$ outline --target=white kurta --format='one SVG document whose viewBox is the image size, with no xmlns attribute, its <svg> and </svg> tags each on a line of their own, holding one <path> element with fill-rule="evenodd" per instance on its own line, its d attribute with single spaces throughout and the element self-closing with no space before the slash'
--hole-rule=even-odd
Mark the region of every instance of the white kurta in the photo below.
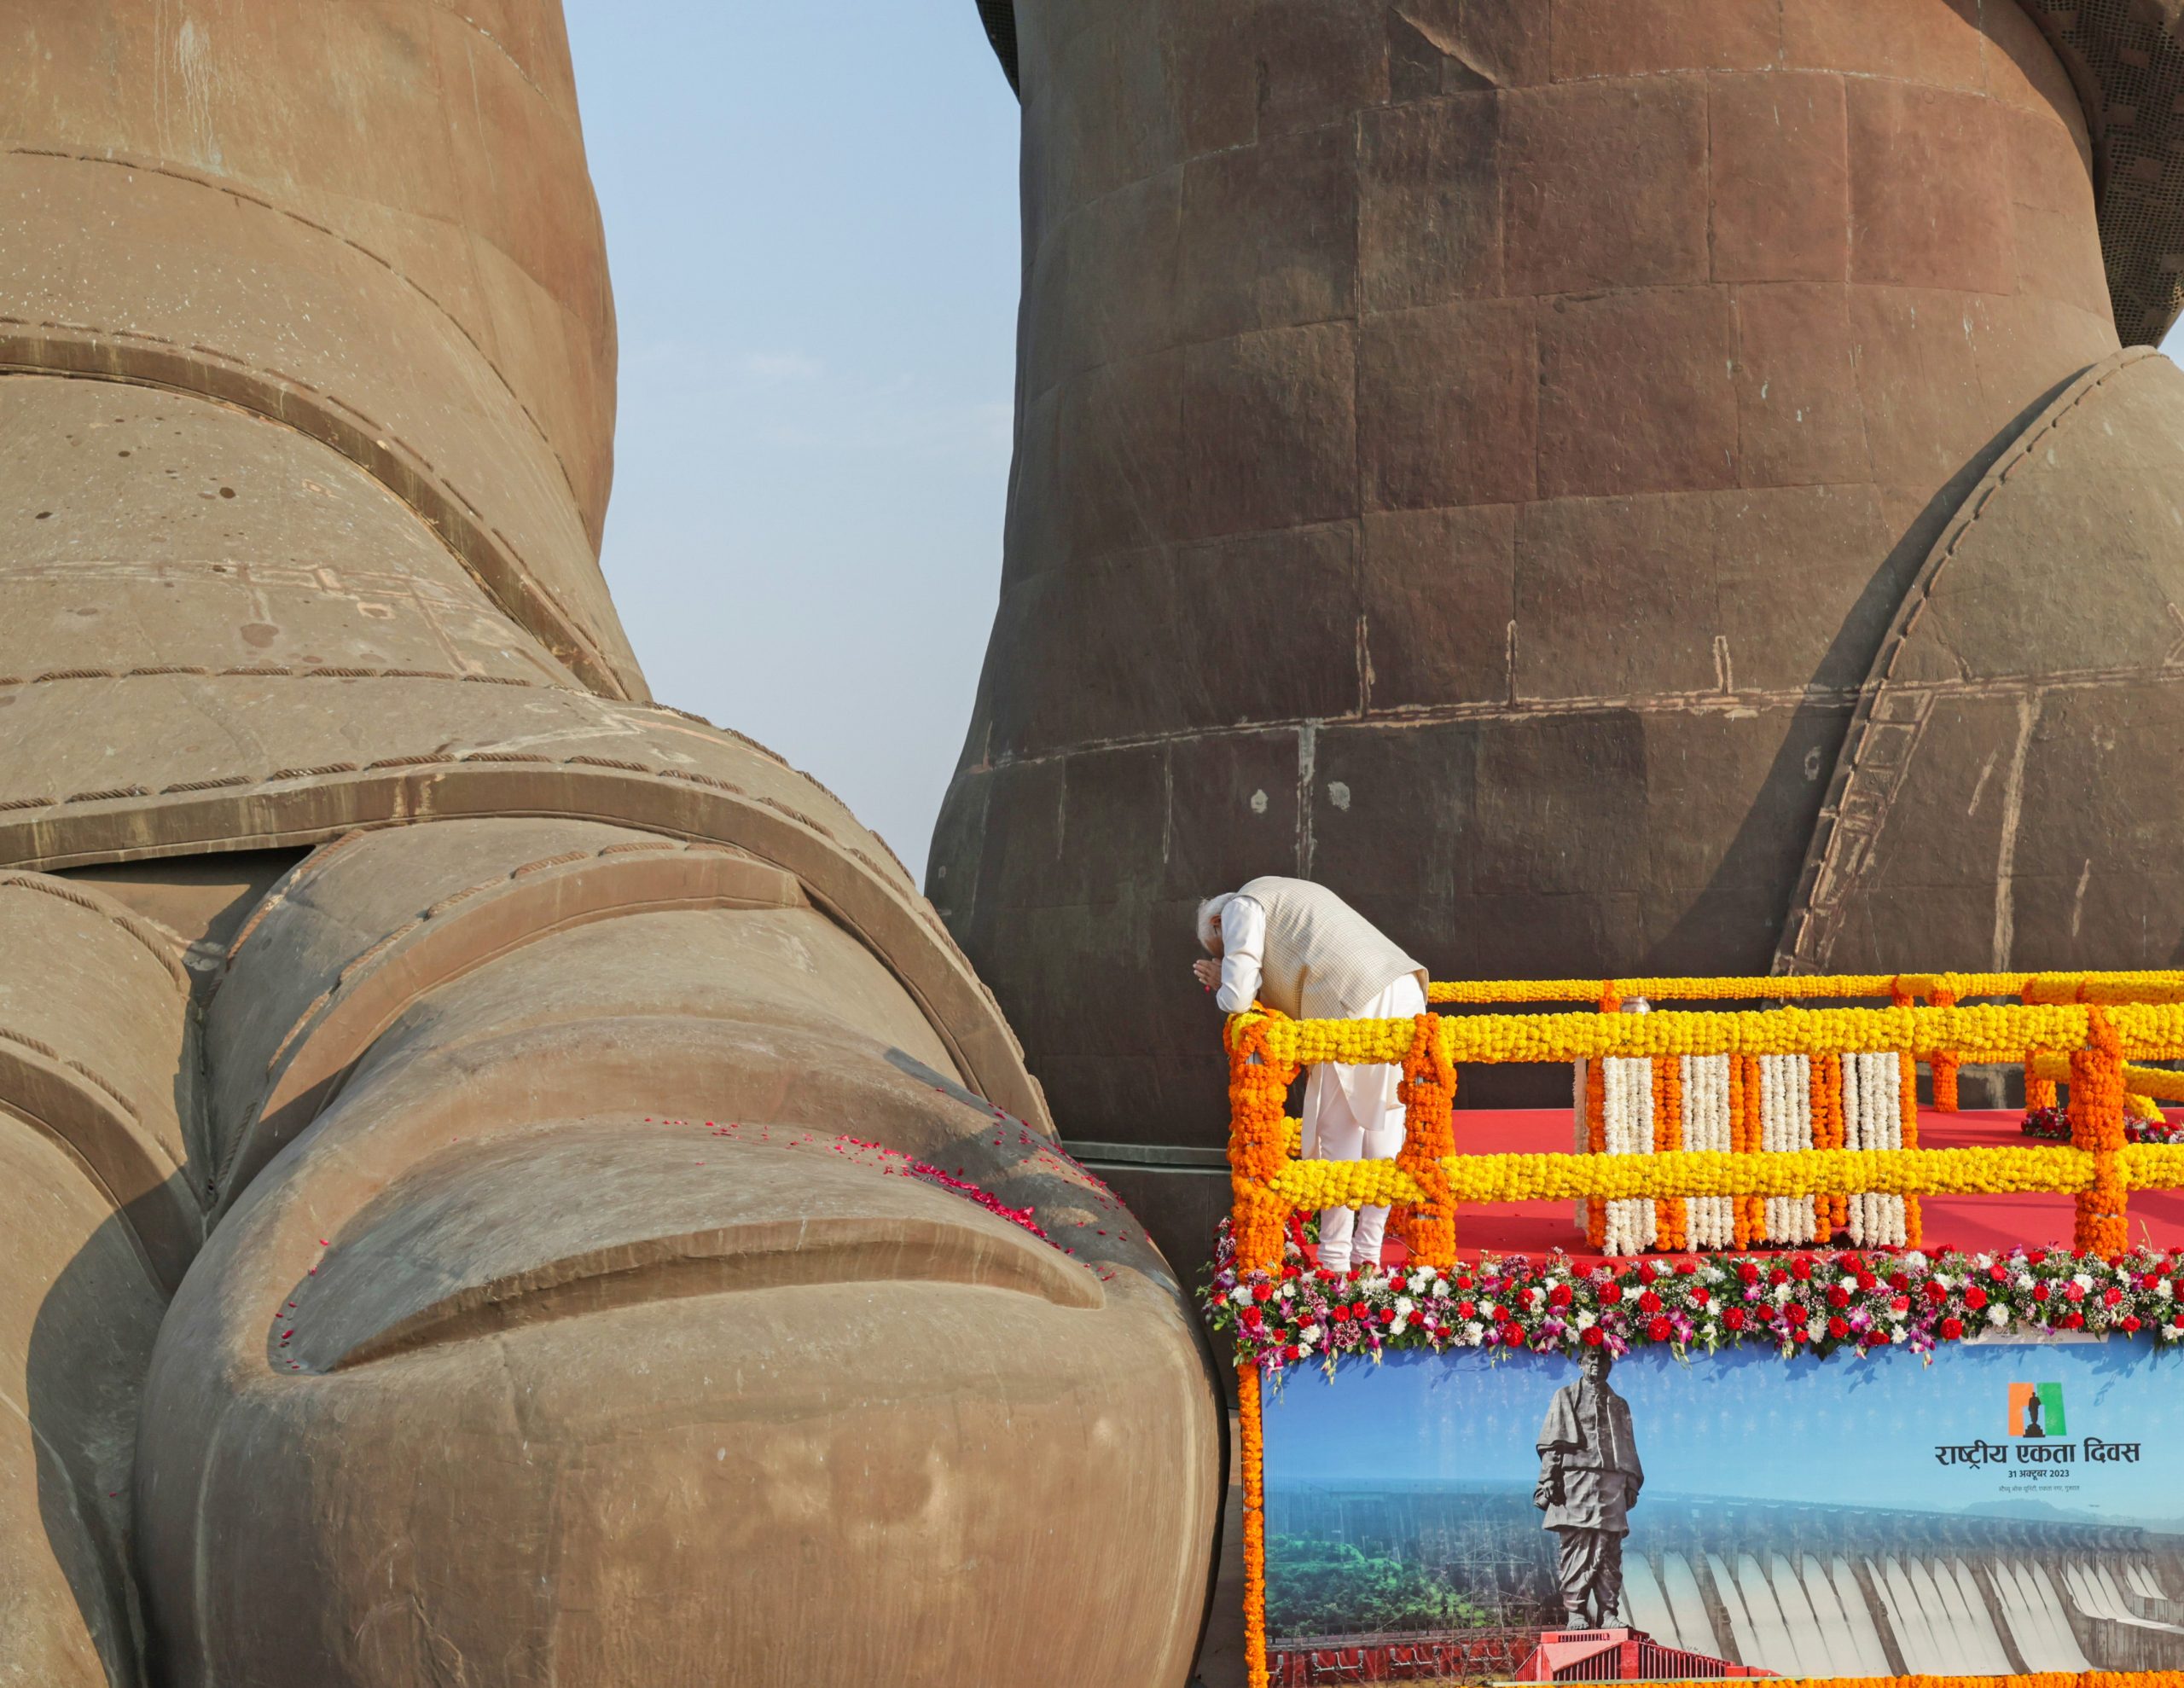
<svg viewBox="0 0 2184 1688">
<path fill-rule="evenodd" d="M 1336 1160 L 1392 1159 L 1404 1140 L 1404 1108 L 1396 1094 L 1402 1078 L 1401 1066 L 1321 1064 L 1309 1070 L 1302 1121 L 1305 1157 Z M 1224 906 L 1220 916 L 1223 952 L 1217 1006 L 1226 1013 L 1241 1012 L 1251 1006 L 1259 989 L 1266 931 L 1265 911 L 1255 899 L 1235 896 Z M 1360 1209 L 1329 1208 L 1321 1215 L 1320 1262 L 1330 1270 L 1379 1262 L 1389 1209 L 1384 1206 Z M 1415 975 L 1405 974 L 1350 1016 L 1361 1018 L 1411 1018 L 1427 1011 L 1426 997 Z"/>
</svg>

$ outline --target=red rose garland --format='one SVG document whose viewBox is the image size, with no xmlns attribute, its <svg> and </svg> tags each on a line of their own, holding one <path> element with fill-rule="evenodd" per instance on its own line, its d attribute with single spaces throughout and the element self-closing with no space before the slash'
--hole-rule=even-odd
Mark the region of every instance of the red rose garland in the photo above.
<svg viewBox="0 0 2184 1688">
<path fill-rule="evenodd" d="M 2077 1250 L 2018 1250 L 2002 1255 L 1825 1250 L 1764 1256 L 1713 1254 L 1581 1266 L 1565 1256 L 1486 1258 L 1472 1265 L 1331 1273 L 1309 1269 L 1293 1244 L 1275 1270 L 1240 1272 L 1224 1224 L 1211 1275 L 1200 1291 L 1210 1324 L 1235 1342 L 1238 1360 L 1271 1373 L 1300 1364 L 1330 1366 L 1342 1356 L 1466 1349 L 1565 1352 L 1603 1344 L 1618 1355 L 1647 1344 L 1711 1350 L 1734 1343 L 1763 1343 L 1783 1354 L 1897 1348 L 1920 1354 L 1979 1331 L 2088 1331 L 2184 1342 L 2184 1251 L 2138 1251 L 2108 1259 Z"/>
</svg>

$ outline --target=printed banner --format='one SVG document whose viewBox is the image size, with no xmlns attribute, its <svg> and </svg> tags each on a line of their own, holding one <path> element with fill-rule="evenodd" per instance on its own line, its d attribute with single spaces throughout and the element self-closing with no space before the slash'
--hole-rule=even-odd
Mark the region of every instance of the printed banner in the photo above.
<svg viewBox="0 0 2184 1688">
<path fill-rule="evenodd" d="M 1955 1343 L 1923 1357 L 1896 1352 L 1820 1360 L 1741 1349 L 1680 1361 L 1661 1349 L 1638 1349 L 1590 1383 L 1568 1356 L 1409 1354 L 1290 1375 L 1264 1404 L 1269 1640 L 1279 1660 L 1382 1648 L 1449 1660 L 1449 1675 L 1511 1676 L 1548 1631 L 1623 1626 L 1737 1673 L 1855 1677 L 2184 1668 L 2184 1359 L 2127 1339 Z"/>
</svg>

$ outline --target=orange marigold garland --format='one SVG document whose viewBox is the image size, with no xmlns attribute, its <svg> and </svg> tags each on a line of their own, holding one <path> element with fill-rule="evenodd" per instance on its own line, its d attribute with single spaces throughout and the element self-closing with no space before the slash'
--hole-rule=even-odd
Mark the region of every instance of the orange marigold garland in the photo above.
<svg viewBox="0 0 2184 1688">
<path fill-rule="evenodd" d="M 2094 1182 L 2077 1198 L 2076 1245 L 2106 1258 L 2120 1255 L 2128 1249 L 2128 1189 L 2121 1156 L 2126 1144 L 2122 1043 L 2105 1007 L 2088 1006 L 2087 1046 L 2071 1053 L 2069 1111 L 2074 1146 L 2095 1156 Z"/>
<path fill-rule="evenodd" d="M 1653 1146 L 1656 1153 L 1683 1147 L 1682 1059 L 1676 1056 L 1656 1057 L 1653 1062 L 1654 1128 Z M 1664 1198 L 1656 1200 L 1657 1249 L 1677 1252 L 1688 1245 L 1688 1204 L 1686 1198 Z"/>
<path fill-rule="evenodd" d="M 1940 1111 L 1955 1112 L 1959 1111 L 1958 1078 L 1960 1064 L 1955 1053 L 1937 1052 L 1930 1059 L 1934 1106 Z M 1938 985 L 1932 992 L 1930 1000 L 1934 1007 L 1953 1007 L 1958 1005 L 1955 991 Z"/>
<path fill-rule="evenodd" d="M 1597 1155 L 1605 1153 L 1606 1146 L 1605 1115 L 1606 1101 L 1604 1064 L 1596 1058 L 1587 1062 L 1586 1083 L 1586 1113 L 1589 1152 Z M 1605 1247 L 1606 1230 L 1606 1209 L 1605 1201 L 1594 1198 L 1587 1204 L 1586 1233 L 1589 1247 L 1597 1251 Z"/>
<path fill-rule="evenodd" d="M 1430 1012 L 1417 1016 L 1414 1041 L 1405 1060 L 1398 1096 L 1406 1105 L 1405 1139 L 1396 1161 L 1399 1169 L 1409 1175 L 1426 1195 L 1426 1202 L 1405 1210 L 1398 1220 L 1399 1231 L 1411 1254 L 1422 1262 L 1445 1269 L 1455 1265 L 1455 1204 L 1444 1159 L 1455 1152 L 1452 1117 L 1456 1087 L 1456 1072 L 1438 1034 L 1439 1017 Z"/>
<path fill-rule="evenodd" d="M 1232 1018 L 1226 1033 L 1230 1063 L 1229 1094 L 1232 1117 L 1229 1153 L 1238 1254 L 1247 1265 L 1258 1269 L 1275 1268 L 1281 1262 L 1289 1204 L 1269 1188 L 1289 1158 L 1286 1109 L 1287 1092 L 1298 1070 L 1296 1063 L 1276 1061 L 1267 1046 L 1268 1015 L 1258 1014 Z"/>
<path fill-rule="evenodd" d="M 1260 1369 L 1255 1360 L 1246 1360 L 1238 1368 L 1240 1458 L 1242 1461 L 1244 1592 L 1247 1681 L 1252 1688 L 1268 1688 L 1269 1679 L 1266 1643 L 1266 1555 L 1263 1479 L 1263 1431 Z"/>
<path fill-rule="evenodd" d="M 1808 1064 L 1812 1146 L 1816 1149 L 1838 1149 L 1844 1147 L 1846 1137 L 1841 1105 L 1841 1065 L 1839 1059 L 1814 1056 Z M 1824 1192 L 1813 1196 L 1815 1242 L 1824 1242 L 1848 1223 L 1848 1197 Z"/>
<path fill-rule="evenodd" d="M 2027 1049 L 2024 1058 L 2024 1106 L 2028 1111 L 2056 1106 L 2058 1100 L 2057 1085 L 2053 1079 L 2040 1076 L 2035 1070 L 2043 1052 L 2035 1049 Z"/>
<path fill-rule="evenodd" d="M 1756 1066 L 1752 1058 L 1734 1054 L 1730 1059 L 1729 1090 L 1731 1147 L 1734 1152 L 1755 1152 L 1758 1136 L 1757 1113 L 1758 1090 Z M 1763 1234 L 1763 1210 L 1759 1198 L 1740 1197 L 1733 1198 L 1734 1244 L 1740 1250 L 1750 1247 Z"/>
</svg>

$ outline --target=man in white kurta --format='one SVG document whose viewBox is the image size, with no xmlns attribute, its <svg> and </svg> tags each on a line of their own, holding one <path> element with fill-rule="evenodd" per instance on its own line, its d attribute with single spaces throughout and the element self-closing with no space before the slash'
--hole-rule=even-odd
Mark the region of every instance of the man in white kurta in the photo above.
<svg viewBox="0 0 2184 1688">
<path fill-rule="evenodd" d="M 1199 906 L 1199 941 L 1215 960 L 1198 961 L 1194 969 L 1226 1013 L 1243 1012 L 1256 999 L 1296 1018 L 1411 1018 L 1426 1012 L 1426 971 L 1333 893 L 1308 881 L 1266 876 Z M 1397 1094 L 1401 1066 L 1321 1064 L 1310 1068 L 1303 1116 L 1303 1153 L 1308 1157 L 1342 1160 L 1394 1158 L 1404 1141 L 1404 1109 Z M 1388 1208 L 1329 1208 L 1321 1215 L 1319 1258 L 1321 1267 L 1339 1271 L 1380 1264 Z"/>
</svg>

